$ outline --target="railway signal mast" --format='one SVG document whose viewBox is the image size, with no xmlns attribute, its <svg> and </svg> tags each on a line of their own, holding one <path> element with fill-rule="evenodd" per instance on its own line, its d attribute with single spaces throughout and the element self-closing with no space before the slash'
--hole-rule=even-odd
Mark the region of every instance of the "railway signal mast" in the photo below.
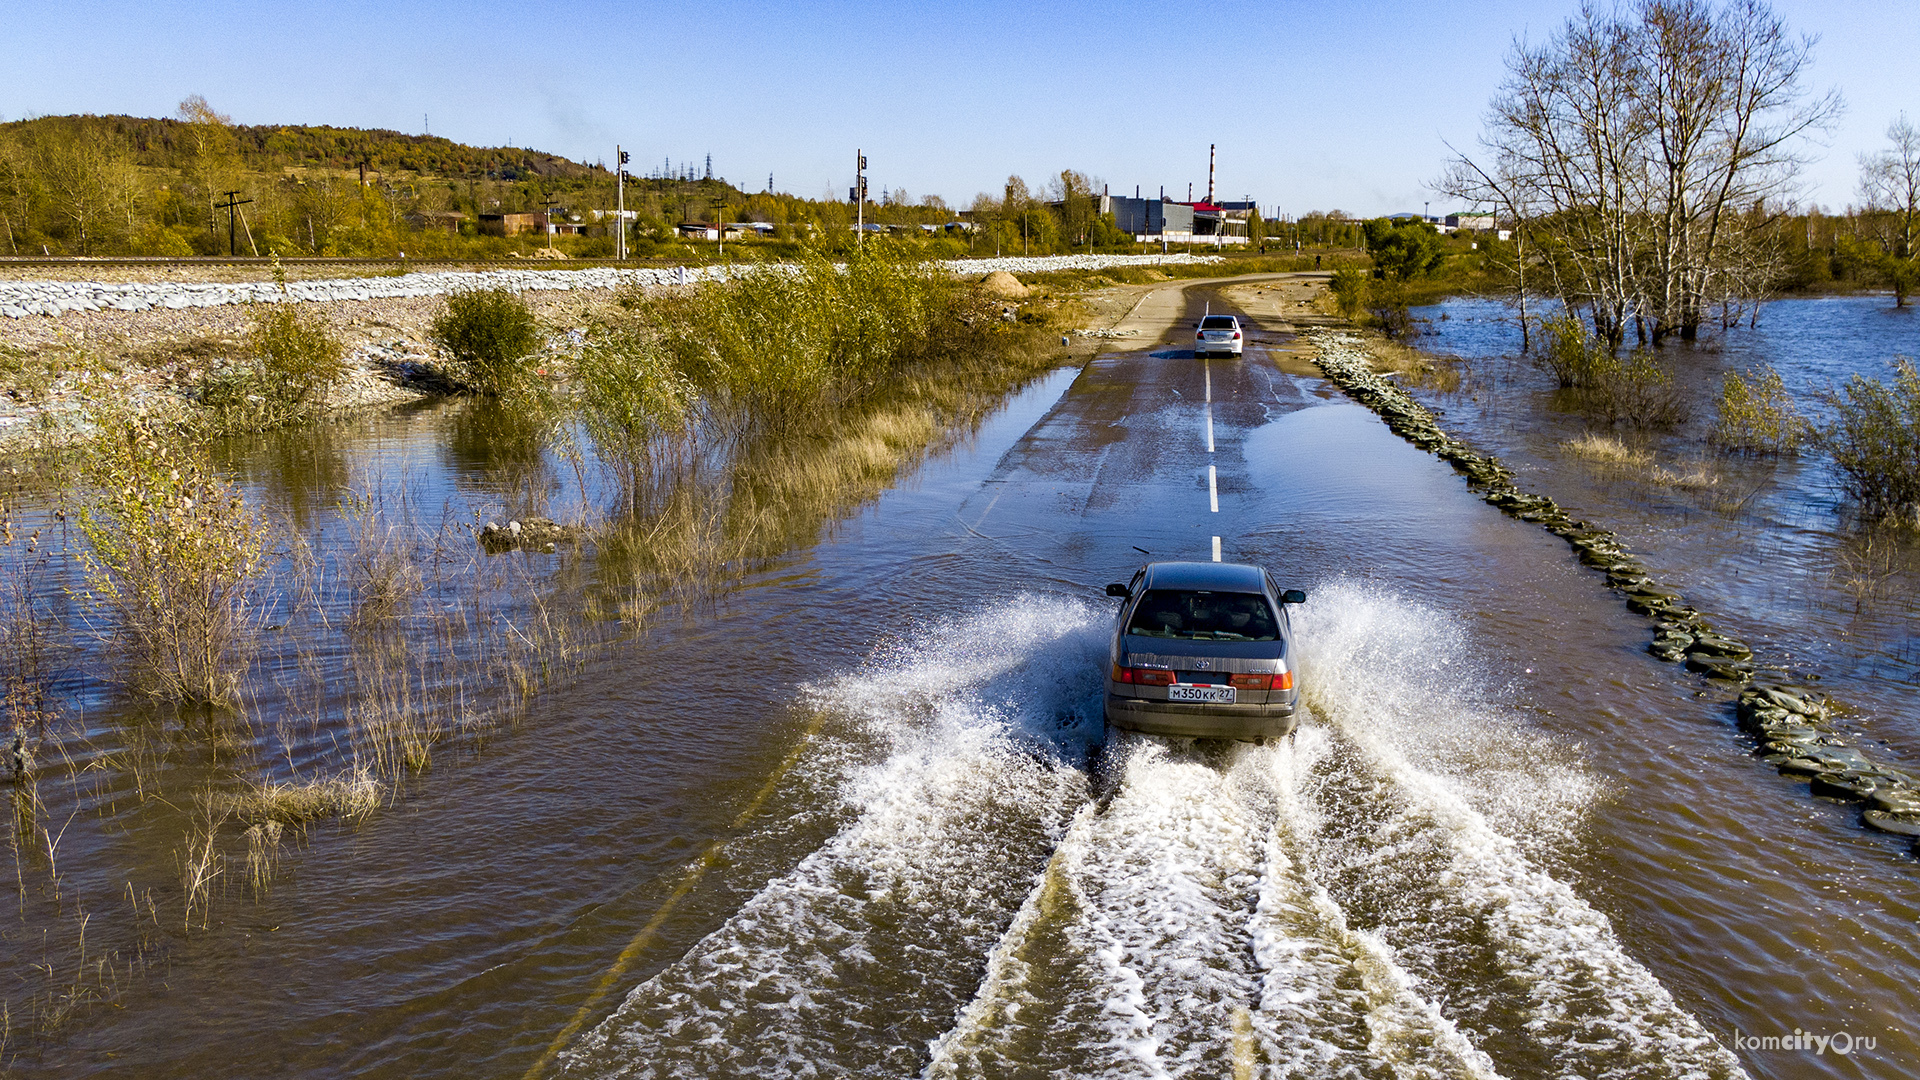
<svg viewBox="0 0 1920 1080">
<path fill-rule="evenodd" d="M 616 217 L 616 258 L 624 262 L 627 255 L 627 227 L 624 215 L 624 180 L 627 173 L 625 166 L 629 160 L 629 154 L 616 145 L 617 194 Z"/>
<path fill-rule="evenodd" d="M 856 149 L 856 183 L 850 190 L 850 199 L 857 202 L 856 234 L 860 243 L 864 244 L 864 202 L 867 191 L 867 185 L 864 173 L 867 167 L 867 161 L 863 152 Z"/>
</svg>

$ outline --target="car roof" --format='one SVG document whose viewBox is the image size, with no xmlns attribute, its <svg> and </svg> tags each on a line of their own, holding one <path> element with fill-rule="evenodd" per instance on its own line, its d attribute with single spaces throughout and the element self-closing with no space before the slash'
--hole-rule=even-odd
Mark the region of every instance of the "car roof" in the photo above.
<svg viewBox="0 0 1920 1080">
<path fill-rule="evenodd" d="M 1208 315 L 1203 317 L 1203 323 L 1226 323 L 1238 326 L 1237 318 L 1230 315 Z"/>
<path fill-rule="evenodd" d="M 1264 592 L 1264 572 L 1260 567 L 1246 564 L 1203 562 L 1161 562 L 1148 564 L 1143 589 L 1180 589 L 1234 592 Z"/>
</svg>

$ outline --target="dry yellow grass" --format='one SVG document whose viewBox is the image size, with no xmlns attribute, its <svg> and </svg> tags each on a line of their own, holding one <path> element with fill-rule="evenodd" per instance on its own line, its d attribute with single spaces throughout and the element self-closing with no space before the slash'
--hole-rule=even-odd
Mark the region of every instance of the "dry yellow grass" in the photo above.
<svg viewBox="0 0 1920 1080">
<path fill-rule="evenodd" d="M 1583 460 L 1610 465 L 1635 466 L 1649 464 L 1653 458 L 1650 451 L 1630 446 L 1612 435 L 1589 432 L 1561 443 L 1562 449 L 1572 456 Z"/>
<path fill-rule="evenodd" d="M 1396 342 L 1370 334 L 1366 338 L 1366 346 L 1372 357 L 1376 370 L 1396 376 L 1412 386 L 1448 393 L 1458 390 L 1462 379 L 1460 361 L 1432 356 Z"/>
<path fill-rule="evenodd" d="M 1656 484 L 1688 490 L 1705 490 L 1717 486 L 1720 481 L 1719 475 L 1706 465 L 1697 463 L 1689 467 L 1683 467 L 1678 471 L 1655 465 L 1648 474 L 1649 480 Z"/>
<path fill-rule="evenodd" d="M 386 792 L 385 786 L 365 771 L 352 776 L 292 782 L 254 781 L 242 792 L 227 795 L 222 801 L 223 808 L 239 819 L 281 825 L 297 825 L 333 817 L 355 820 L 368 816 L 380 807 Z"/>
</svg>

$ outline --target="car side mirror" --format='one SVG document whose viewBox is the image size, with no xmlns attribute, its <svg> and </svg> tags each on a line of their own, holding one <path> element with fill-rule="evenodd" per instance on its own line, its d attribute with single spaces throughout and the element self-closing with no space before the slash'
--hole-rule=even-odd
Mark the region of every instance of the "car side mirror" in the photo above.
<svg viewBox="0 0 1920 1080">
<path fill-rule="evenodd" d="M 1307 594 L 1301 590 L 1294 589 L 1283 592 L 1280 599 L 1283 604 L 1301 604 L 1306 602 L 1307 598 Z"/>
<path fill-rule="evenodd" d="M 1112 597 L 1125 598 L 1129 595 L 1129 591 L 1126 585 L 1117 583 L 1113 583 L 1106 586 L 1105 591 L 1106 595 Z"/>
</svg>

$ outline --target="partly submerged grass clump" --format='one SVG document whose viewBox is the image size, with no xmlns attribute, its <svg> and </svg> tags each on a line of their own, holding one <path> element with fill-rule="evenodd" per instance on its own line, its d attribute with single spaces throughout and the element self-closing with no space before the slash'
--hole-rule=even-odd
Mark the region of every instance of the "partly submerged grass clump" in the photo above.
<svg viewBox="0 0 1920 1080">
<path fill-rule="evenodd" d="M 1573 457 L 1603 465 L 1636 466 L 1649 464 L 1652 459 L 1651 451 L 1631 445 L 1612 435 L 1595 432 L 1587 432 L 1561 443 L 1562 448 Z"/>
<path fill-rule="evenodd" d="M 1407 384 L 1444 393 L 1458 391 L 1462 381 L 1462 361 L 1432 356 L 1393 340 L 1368 334 L 1365 343 L 1377 370 L 1395 375 Z"/>
<path fill-rule="evenodd" d="M 351 821 L 363 819 L 379 809 L 387 794 L 387 786 L 364 769 L 350 776 L 320 778 L 295 781 L 277 781 L 261 778 L 252 779 L 241 791 L 223 796 L 222 808 L 240 820 L 255 824 L 272 822 L 284 826 L 301 826 L 312 822 L 336 818 Z"/>
</svg>

